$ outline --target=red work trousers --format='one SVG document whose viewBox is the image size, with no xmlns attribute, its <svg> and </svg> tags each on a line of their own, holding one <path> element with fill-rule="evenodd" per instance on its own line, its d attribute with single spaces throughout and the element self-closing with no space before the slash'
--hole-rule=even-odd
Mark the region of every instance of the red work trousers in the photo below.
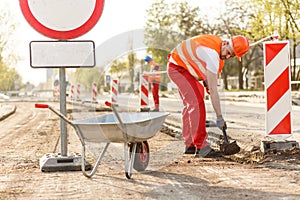
<svg viewBox="0 0 300 200">
<path fill-rule="evenodd" d="M 155 108 L 153 108 L 159 110 L 159 88 L 160 84 L 158 83 L 152 83 L 152 87 L 151 88 L 154 102 Z"/>
<path fill-rule="evenodd" d="M 169 62 L 168 65 L 168 74 L 170 79 L 177 85 L 179 93 L 184 105 L 182 113 L 182 134 L 184 138 L 184 144 L 187 146 L 196 146 L 197 149 L 200 149 L 208 145 L 206 140 L 207 136 L 206 127 L 206 112 L 204 100 L 204 86 L 191 75 L 188 70 L 182 67 Z"/>
</svg>

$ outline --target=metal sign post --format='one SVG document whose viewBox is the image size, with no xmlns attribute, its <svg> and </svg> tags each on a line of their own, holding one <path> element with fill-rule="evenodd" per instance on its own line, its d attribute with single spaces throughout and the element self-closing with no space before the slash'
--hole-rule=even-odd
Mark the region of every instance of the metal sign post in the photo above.
<svg viewBox="0 0 300 200">
<path fill-rule="evenodd" d="M 65 117 L 67 113 L 66 110 L 66 83 L 65 68 L 60 68 L 59 71 L 60 90 L 60 111 Z M 67 146 L 67 137 L 68 139 L 67 132 L 67 126 L 66 122 L 62 119 L 60 119 L 60 123 L 61 139 L 61 155 L 63 156 L 67 156 L 68 151 Z"/>
<path fill-rule="evenodd" d="M 93 41 L 32 41 L 30 44 L 30 64 L 32 68 L 59 68 L 60 97 L 60 112 L 66 117 L 66 68 L 87 67 L 93 67 L 96 65 L 95 56 L 95 45 Z M 62 119 L 60 119 L 60 127 L 61 149 L 61 154 L 53 153 L 44 155 L 40 160 L 40 167 L 42 171 L 68 171 L 81 170 L 81 155 L 77 154 L 68 154 L 68 143 L 67 126 L 66 122 Z M 90 166 L 87 162 L 85 165 L 88 170 Z"/>
<path fill-rule="evenodd" d="M 59 68 L 60 96 L 60 112 L 66 117 L 66 68 L 87 67 L 93 67 L 96 65 L 95 60 L 95 46 L 93 41 L 67 41 L 80 36 L 86 33 L 95 26 L 102 14 L 104 4 L 104 0 L 66 0 L 62 1 L 44 0 L 20 0 L 20 5 L 22 13 L 29 24 L 38 32 L 50 38 L 57 39 L 60 41 L 34 41 L 30 42 L 30 64 L 32 68 Z M 61 142 L 61 153 L 45 154 L 40 160 L 40 167 L 42 171 L 60 171 L 81 170 L 81 155 L 77 154 L 68 154 L 67 141 L 67 123 L 62 119 L 60 120 Z M 86 162 L 83 166 L 90 167 Z"/>
</svg>

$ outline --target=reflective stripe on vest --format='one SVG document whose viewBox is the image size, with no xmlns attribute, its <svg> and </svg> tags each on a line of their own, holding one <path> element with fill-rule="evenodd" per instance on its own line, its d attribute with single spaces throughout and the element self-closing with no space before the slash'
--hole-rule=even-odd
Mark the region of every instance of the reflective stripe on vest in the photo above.
<svg viewBox="0 0 300 200">
<path fill-rule="evenodd" d="M 203 76 L 199 70 L 193 68 L 192 66 L 196 66 L 189 63 L 190 61 L 191 63 L 192 59 L 189 55 L 193 55 L 192 50 L 190 44 L 190 40 L 186 40 L 188 41 L 183 41 L 181 45 L 177 46 L 174 50 L 174 52 L 176 55 L 174 59 L 179 65 L 185 67 L 194 77 L 198 77 L 202 78 L 207 76 Z M 206 69 L 204 67 L 204 73 L 202 74 L 205 74 Z M 203 68 L 202 64 L 198 65 L 201 66 L 203 70 Z M 173 57 L 173 54 L 172 55 Z"/>
<path fill-rule="evenodd" d="M 204 80 L 206 79 L 206 63 L 197 56 L 196 50 L 198 46 L 202 45 L 209 48 L 213 49 L 219 54 L 221 53 L 220 52 L 222 41 L 219 37 L 215 36 L 207 35 L 203 35 L 205 36 L 195 37 L 184 41 L 179 45 L 171 52 L 172 56 L 172 57 L 177 63 L 179 65 L 185 68 L 194 76 Z M 221 70 L 224 64 L 224 60 L 220 60 L 219 66 L 219 70 L 217 71 L 221 72 Z"/>
<path fill-rule="evenodd" d="M 151 67 L 151 70 L 149 71 L 156 73 L 154 74 L 150 74 L 149 77 L 149 81 L 151 82 L 160 83 L 161 80 L 160 75 L 160 66 L 158 64 L 154 63 Z"/>
</svg>

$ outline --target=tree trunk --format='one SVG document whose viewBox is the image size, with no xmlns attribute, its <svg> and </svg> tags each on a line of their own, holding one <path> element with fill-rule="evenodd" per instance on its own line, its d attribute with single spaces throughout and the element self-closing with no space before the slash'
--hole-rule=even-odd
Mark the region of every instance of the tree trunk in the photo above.
<svg viewBox="0 0 300 200">
<path fill-rule="evenodd" d="M 239 64 L 238 70 L 239 82 L 239 89 L 241 90 L 245 89 L 243 87 L 243 71 L 242 73 L 243 66 L 242 62 L 238 62 Z"/>
<path fill-rule="evenodd" d="M 228 76 L 225 72 L 224 77 L 224 89 L 227 90 L 228 90 L 228 78 L 227 80 Z"/>
</svg>

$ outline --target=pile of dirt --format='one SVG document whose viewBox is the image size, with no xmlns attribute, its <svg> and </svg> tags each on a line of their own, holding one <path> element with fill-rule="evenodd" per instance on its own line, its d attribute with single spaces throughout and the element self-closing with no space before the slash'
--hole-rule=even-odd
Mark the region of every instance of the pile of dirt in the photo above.
<svg viewBox="0 0 300 200">
<path fill-rule="evenodd" d="M 300 170 L 300 148 L 296 147 L 289 149 L 280 150 L 272 149 L 262 152 L 260 146 L 252 146 L 250 150 L 242 150 L 238 153 L 234 155 L 223 155 L 223 158 L 221 160 L 231 161 L 242 164 L 252 164 L 272 166 L 282 167 L 286 168 L 286 166 L 290 165 L 297 166 Z M 212 132 L 208 132 L 208 138 L 211 143 L 212 141 L 214 147 L 219 146 L 221 141 L 223 140 L 223 136 Z M 159 131 L 166 134 L 176 138 L 180 137 L 181 133 L 169 127 L 165 126 Z M 216 158 L 219 159 L 221 158 Z"/>
<path fill-rule="evenodd" d="M 235 155 L 229 156 L 225 156 L 229 159 L 236 162 L 243 164 L 258 164 L 270 166 L 282 166 L 280 167 L 291 165 L 300 165 L 300 149 L 296 147 L 289 149 L 281 150 L 271 149 L 267 151 L 263 152 L 261 151 L 259 147 L 255 147 L 252 151 L 242 151 L 239 153 Z M 277 165 L 280 164 L 282 165 Z"/>
<path fill-rule="evenodd" d="M 230 161 L 236 162 L 242 164 L 249 165 L 253 165 L 259 167 L 259 166 L 277 169 L 294 170 L 300 170 L 300 149 L 296 147 L 295 147 L 291 149 L 281 150 L 271 149 L 267 151 L 263 152 L 258 148 L 260 147 L 255 147 L 253 151 L 242 151 L 237 154 L 230 156 L 223 156 Z"/>
<path fill-rule="evenodd" d="M 172 137 L 178 137 L 180 133 L 177 131 L 176 131 L 173 129 L 169 127 L 164 125 L 161 129 L 160 132 L 164 133 L 171 136 Z"/>
</svg>

